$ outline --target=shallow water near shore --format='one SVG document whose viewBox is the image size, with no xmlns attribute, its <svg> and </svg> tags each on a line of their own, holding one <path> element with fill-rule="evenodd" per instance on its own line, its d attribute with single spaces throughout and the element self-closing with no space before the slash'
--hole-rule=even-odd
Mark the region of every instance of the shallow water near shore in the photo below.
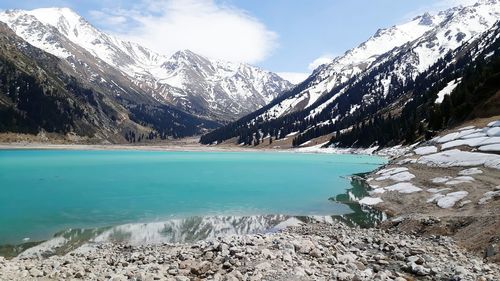
<svg viewBox="0 0 500 281">
<path fill-rule="evenodd" d="M 263 228 L 272 226 L 290 215 L 315 216 L 344 215 L 353 211 L 346 205 L 328 199 L 343 193 L 350 187 L 349 175 L 371 171 L 385 163 L 385 159 L 373 156 L 254 152 L 180 152 L 136 151 L 72 151 L 50 150 L 2 150 L 0 154 L 0 245 L 11 244 L 48 239 L 58 232 L 71 236 L 86 229 L 87 236 L 95 237 L 113 228 L 112 237 L 131 237 L 133 231 L 140 232 L 141 224 L 147 222 L 149 229 L 155 226 L 165 233 L 165 220 L 171 227 L 177 223 L 197 225 L 203 224 L 191 218 L 218 217 L 254 217 L 267 218 L 243 224 L 250 232 L 252 224 Z M 285 216 L 270 217 L 269 214 L 280 214 Z"/>
</svg>

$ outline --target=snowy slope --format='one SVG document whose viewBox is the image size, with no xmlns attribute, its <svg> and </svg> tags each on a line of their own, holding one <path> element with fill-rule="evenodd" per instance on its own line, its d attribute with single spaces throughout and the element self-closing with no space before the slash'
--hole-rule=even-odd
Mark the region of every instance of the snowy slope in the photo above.
<svg viewBox="0 0 500 281">
<path fill-rule="evenodd" d="M 119 40 L 98 30 L 72 10 L 67 8 L 43 8 L 30 11 L 12 10 L 0 14 L 0 20 L 6 23 L 21 37 L 33 45 L 62 58 L 67 58 L 72 54 L 53 41 L 54 33 L 58 32 L 74 43 L 88 51 L 98 58 L 132 76 L 138 71 L 146 67 L 159 64 L 165 58 L 149 50 L 134 43 Z"/>
<path fill-rule="evenodd" d="M 160 84 L 167 84 L 182 90 L 187 95 L 175 97 L 184 100 L 192 99 L 204 104 L 214 112 L 221 115 L 228 114 L 232 116 L 238 116 L 255 110 L 270 102 L 285 90 L 291 88 L 292 85 L 275 74 L 246 64 L 226 62 L 211 60 L 187 50 L 183 50 L 176 53 L 161 65 L 161 69 L 155 69 L 155 74 Z M 169 98 L 167 92 L 164 98 Z"/>
<path fill-rule="evenodd" d="M 400 62 L 391 74 L 382 74 L 377 77 L 375 82 L 380 85 L 380 92 L 386 95 L 389 90 L 391 79 L 399 79 L 403 81 L 417 76 L 449 52 L 457 48 L 465 42 L 475 39 L 495 24 L 500 18 L 500 2 L 496 0 L 482 0 L 471 6 L 456 7 L 434 14 L 427 13 L 403 24 L 380 30 L 365 42 L 341 56 L 334 59 L 331 63 L 320 66 L 312 74 L 306 87 L 301 91 L 281 101 L 259 116 L 266 118 L 276 118 L 292 112 L 309 108 L 311 113 L 310 117 L 314 116 L 336 100 L 346 90 L 341 86 L 364 74 L 368 71 L 397 56 L 401 56 Z M 329 100 L 315 104 L 319 98 L 333 91 L 335 92 Z M 372 102 L 376 97 L 366 96 L 366 102 Z"/>
<path fill-rule="evenodd" d="M 417 38 L 438 25 L 443 19 L 444 15 L 436 15 L 424 14 L 407 23 L 391 27 L 391 28 L 378 30 L 376 34 L 357 47 L 346 52 L 345 54 L 334 59 L 331 63 L 320 66 L 312 74 L 313 78 L 306 89 L 277 105 L 269 110 L 271 116 L 279 117 L 287 113 L 305 108 L 312 105 L 320 97 L 334 88 L 347 81 L 354 76 L 369 68 L 379 56 L 393 49 Z"/>
<path fill-rule="evenodd" d="M 364 43 L 316 69 L 308 79 L 261 109 L 237 121 L 204 136 L 201 142 L 208 143 L 218 142 L 236 137 L 249 144 L 254 136 L 261 136 L 260 130 L 265 134 L 271 134 L 276 138 L 281 138 L 291 132 L 300 132 L 293 138 L 296 146 L 314 138 L 334 133 L 342 134 L 351 130 L 356 123 L 378 112 L 399 115 L 407 104 L 414 105 L 422 101 L 422 95 L 432 90 L 443 96 L 457 85 L 448 83 L 454 80 L 458 80 L 464 65 L 475 61 L 478 56 L 493 55 L 496 39 L 500 34 L 498 23 L 500 19 L 500 0 L 480 0 L 476 4 L 464 7 L 460 6 L 431 15 L 427 13 L 404 24 L 381 30 Z"/>
<path fill-rule="evenodd" d="M 99 30 L 69 8 L 43 8 L 29 11 L 11 10 L 0 13 L 0 21 L 4 22 L 21 37 L 31 44 L 63 59 L 73 59 L 78 56 L 73 49 L 67 49 L 68 41 L 82 48 L 104 62 L 127 75 L 132 81 L 161 102 L 172 103 L 188 111 L 213 118 L 229 120 L 259 108 L 278 96 L 282 92 L 291 88 L 292 84 L 273 73 L 244 64 L 236 64 L 211 60 L 187 51 L 178 52 L 169 58 L 154 52 L 138 44 L 121 40 Z"/>
</svg>

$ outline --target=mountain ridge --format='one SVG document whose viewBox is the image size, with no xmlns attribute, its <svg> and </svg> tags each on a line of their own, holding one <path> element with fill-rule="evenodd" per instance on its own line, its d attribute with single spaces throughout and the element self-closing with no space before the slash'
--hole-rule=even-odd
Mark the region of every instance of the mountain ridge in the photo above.
<svg viewBox="0 0 500 281">
<path fill-rule="evenodd" d="M 0 13 L 0 21 L 6 22 L 17 34 L 33 45 L 64 59 L 78 57 L 72 49 L 68 50 L 64 41 L 68 41 L 92 54 L 96 59 L 104 62 L 129 77 L 131 82 L 147 92 L 160 103 L 170 104 L 195 115 L 219 121 L 228 121 L 257 109 L 276 97 L 282 92 L 292 87 L 291 83 L 273 73 L 245 64 L 237 64 L 212 60 L 190 52 L 184 58 L 188 62 L 180 65 L 184 69 L 168 69 L 163 66 L 176 57 L 177 53 L 169 57 L 156 53 L 151 50 L 133 42 L 123 41 L 111 35 L 105 33 L 92 26 L 89 22 L 69 8 L 42 8 L 29 11 L 19 10 L 10 10 Z M 205 76 L 197 71 L 202 68 L 212 69 L 212 76 Z M 224 75 L 232 72 L 232 76 Z"/>
<path fill-rule="evenodd" d="M 158 104 L 150 95 L 124 80 L 120 73 L 112 73 L 113 69 L 103 63 L 101 72 L 112 71 L 105 76 L 116 80 L 104 81 L 98 72 L 86 75 L 87 62 L 81 60 L 77 61 L 64 60 L 31 45 L 18 36 L 5 23 L 0 23 L 0 100 L 1 132 L 37 134 L 42 133 L 55 133 L 69 140 L 78 142 L 105 143 L 115 143 L 134 142 L 147 139 L 152 140 L 188 136 L 201 133 L 208 128 L 215 128 L 219 124 L 192 116 L 171 106 Z M 81 59 L 86 59 L 85 51 L 81 50 Z"/>
<path fill-rule="evenodd" d="M 456 7 L 437 13 L 430 23 L 428 14 L 415 18 L 405 25 L 413 25 L 421 23 L 432 24 L 433 28 L 429 29 L 413 40 L 405 42 L 401 45 L 393 48 L 385 46 L 390 50 L 373 58 L 370 52 L 362 52 L 361 61 L 365 66 L 364 70 L 354 69 L 350 72 L 329 71 L 333 69 L 341 69 L 345 65 L 337 63 L 355 52 L 350 50 L 343 56 L 335 58 L 332 63 L 318 67 L 308 79 L 261 109 L 239 120 L 202 137 L 201 143 L 211 143 L 222 142 L 237 136 L 238 143 L 255 144 L 255 136 L 271 136 L 279 140 L 293 132 L 297 132 L 295 145 L 299 145 L 313 137 L 330 134 L 343 129 L 339 123 L 346 124 L 344 120 L 353 120 L 360 117 L 355 112 L 367 107 L 383 107 L 388 105 L 387 94 L 401 88 L 450 52 L 471 41 L 476 39 L 493 27 L 500 17 L 500 7 L 498 0 L 480 1 L 473 6 Z M 398 28 L 392 27 L 375 33 L 379 35 Z M 360 48 L 365 49 L 371 44 L 362 43 Z M 354 60 L 346 59 L 346 65 L 351 65 Z M 358 46 L 352 50 L 360 50 Z M 320 91 L 314 92 L 318 87 Z M 366 66 L 368 60 L 370 65 Z"/>
</svg>

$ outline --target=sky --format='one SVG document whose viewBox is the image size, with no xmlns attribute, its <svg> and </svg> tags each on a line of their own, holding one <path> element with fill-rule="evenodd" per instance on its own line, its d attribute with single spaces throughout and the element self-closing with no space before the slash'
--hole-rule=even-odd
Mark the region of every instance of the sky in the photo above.
<svg viewBox="0 0 500 281">
<path fill-rule="evenodd" d="M 179 50 L 187 49 L 213 59 L 244 62 L 278 73 L 293 82 L 300 82 L 318 66 L 326 62 L 365 41 L 379 29 L 402 23 L 427 11 L 434 12 L 462 4 L 471 4 L 472 0 L 284 0 L 52 0 L 1 0 L 0 9 L 32 9 L 44 7 L 70 7 L 100 29 L 124 39 L 139 43 L 159 53 L 170 55 Z"/>
</svg>

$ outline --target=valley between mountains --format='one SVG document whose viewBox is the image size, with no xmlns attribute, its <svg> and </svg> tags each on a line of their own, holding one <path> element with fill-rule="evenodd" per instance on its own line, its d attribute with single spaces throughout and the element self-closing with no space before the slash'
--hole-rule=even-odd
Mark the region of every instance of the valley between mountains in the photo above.
<svg viewBox="0 0 500 281">
<path fill-rule="evenodd" d="M 482 0 L 472 5 L 455 7 L 434 14 L 426 13 L 402 24 L 379 30 L 365 42 L 315 69 L 305 81 L 294 85 L 275 74 L 246 64 L 212 60 L 187 50 L 178 51 L 169 58 L 135 43 L 122 40 L 99 30 L 73 11 L 66 8 L 46 8 L 29 11 L 8 10 L 1 13 L 3 47 L 2 54 L 4 65 L 1 102 L 2 123 L 0 129 L 4 141 L 26 140 L 30 141 L 105 144 L 146 144 L 200 135 L 201 144 L 229 144 L 288 148 L 323 143 L 345 147 L 393 146 L 430 138 L 432 134 L 467 120 L 498 115 L 498 89 L 499 3 L 495 0 Z M 31 90 L 38 101 L 53 109 L 42 112 L 25 96 Z"/>
</svg>

